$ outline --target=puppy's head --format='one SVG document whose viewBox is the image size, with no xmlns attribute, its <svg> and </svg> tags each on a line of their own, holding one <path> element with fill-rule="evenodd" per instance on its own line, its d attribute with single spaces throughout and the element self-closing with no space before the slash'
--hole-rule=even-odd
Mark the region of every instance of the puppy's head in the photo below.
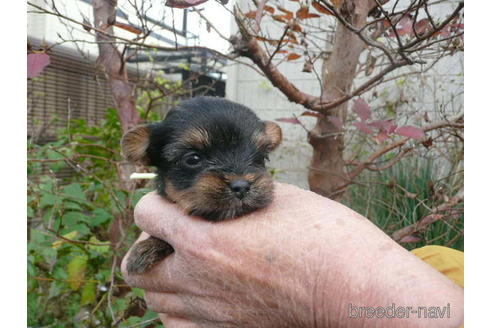
<svg viewBox="0 0 492 328">
<path fill-rule="evenodd" d="M 128 132 L 122 139 L 122 150 L 125 157 L 132 162 L 138 162 L 156 167 L 158 175 L 156 183 L 159 192 L 185 209 L 188 213 L 216 221 L 237 217 L 268 205 L 272 199 L 273 185 L 271 177 L 265 168 L 265 162 L 268 158 L 268 154 L 280 144 L 282 137 L 281 129 L 275 123 L 261 120 L 247 107 L 219 98 L 202 97 L 182 102 L 178 108 L 172 110 L 163 122 L 138 127 Z"/>
</svg>

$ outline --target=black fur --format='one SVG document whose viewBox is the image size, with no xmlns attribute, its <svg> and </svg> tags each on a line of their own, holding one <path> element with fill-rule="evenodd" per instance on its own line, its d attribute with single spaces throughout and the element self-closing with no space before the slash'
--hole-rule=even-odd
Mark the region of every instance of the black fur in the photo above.
<svg viewBox="0 0 492 328">
<path fill-rule="evenodd" d="M 183 206 L 190 214 L 200 216 L 207 220 L 218 221 L 237 217 L 267 206 L 272 200 L 273 183 L 265 167 L 269 152 L 278 145 L 279 140 L 274 142 L 271 135 L 266 135 L 266 123 L 262 121 L 247 107 L 221 98 L 201 97 L 182 102 L 178 107 L 170 111 L 163 122 L 151 124 L 145 128 L 149 135 L 145 158 L 148 164 L 157 168 L 156 188 L 159 194 Z M 165 242 L 152 238 L 136 245 L 129 258 L 128 271 L 134 273 L 142 273 L 160 258 L 168 255 L 172 247 Z M 239 192 L 232 187 L 236 179 L 242 180 L 239 186 L 246 184 L 246 189 Z"/>
</svg>

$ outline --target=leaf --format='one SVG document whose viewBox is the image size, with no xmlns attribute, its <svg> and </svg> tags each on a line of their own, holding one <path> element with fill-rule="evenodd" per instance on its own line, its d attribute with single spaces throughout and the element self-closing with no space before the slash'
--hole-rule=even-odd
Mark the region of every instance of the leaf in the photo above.
<svg viewBox="0 0 492 328">
<path fill-rule="evenodd" d="M 301 26 L 297 23 L 293 23 L 292 26 L 292 30 L 296 32 L 302 32 L 303 30 Z"/>
<path fill-rule="evenodd" d="M 301 123 L 297 118 L 293 117 L 291 118 L 279 118 L 275 119 L 276 121 L 288 123 L 297 124 L 301 124 Z"/>
<path fill-rule="evenodd" d="M 361 131 L 367 134 L 372 134 L 373 132 L 371 128 L 366 124 L 362 122 L 353 122 L 354 126 Z"/>
<path fill-rule="evenodd" d="M 88 244 L 87 247 L 88 249 L 93 251 L 97 254 L 102 255 L 108 253 L 110 249 L 110 245 L 109 242 L 103 242 L 99 240 L 94 236 L 91 236 L 90 240 L 89 238 L 89 242 L 94 243 L 92 244 Z M 92 245 L 94 244 L 107 244 L 108 245 Z"/>
<path fill-rule="evenodd" d="M 36 77 L 43 71 L 46 66 L 50 64 L 50 57 L 48 54 L 44 53 L 35 53 L 31 54 L 27 54 L 27 78 L 32 78 Z"/>
<path fill-rule="evenodd" d="M 302 6 L 296 13 L 296 17 L 302 19 L 306 18 L 306 16 L 309 12 L 309 11 L 308 7 L 304 6 Z"/>
<path fill-rule="evenodd" d="M 283 12 L 284 13 L 286 18 L 289 19 L 293 19 L 294 17 L 294 13 L 290 11 L 285 9 L 285 8 L 278 6 L 277 5 L 277 9 Z"/>
<path fill-rule="evenodd" d="M 52 206 L 56 204 L 57 198 L 55 195 L 46 193 L 41 197 L 39 205 L 40 208 L 43 208 L 47 206 Z"/>
<path fill-rule="evenodd" d="M 86 255 L 77 255 L 68 263 L 67 268 L 68 278 L 70 287 L 73 290 L 78 290 L 80 287 L 85 276 L 85 272 L 87 267 L 87 263 L 88 259 Z"/>
<path fill-rule="evenodd" d="M 284 23 L 288 23 L 287 22 L 289 18 L 285 15 L 272 15 L 272 18 L 277 21 Z"/>
<path fill-rule="evenodd" d="M 176 8 L 187 8 L 199 5 L 207 1 L 208 0 L 167 0 L 165 4 L 166 6 Z"/>
<path fill-rule="evenodd" d="M 420 242 L 422 239 L 420 237 L 413 235 L 409 235 L 404 237 L 399 241 L 402 243 L 413 243 Z"/>
<path fill-rule="evenodd" d="M 98 226 L 107 222 L 112 218 L 113 218 L 113 215 L 107 211 L 101 208 L 97 208 L 92 212 L 93 216 L 93 218 L 88 220 L 88 224 L 92 227 L 94 227 Z"/>
<path fill-rule="evenodd" d="M 397 33 L 402 36 L 404 35 L 413 34 L 413 22 L 410 16 L 408 15 L 403 16 L 397 25 Z"/>
<path fill-rule="evenodd" d="M 361 98 L 357 98 L 359 99 L 356 99 L 353 105 L 352 110 L 360 117 L 362 121 L 365 121 L 371 117 L 371 110 L 369 106 L 365 100 Z"/>
<path fill-rule="evenodd" d="M 256 15 L 257 11 L 255 10 L 253 11 L 251 11 L 245 14 L 245 17 L 252 19 L 256 18 Z"/>
<path fill-rule="evenodd" d="M 96 284 L 94 283 L 86 283 L 83 287 L 81 293 L 81 305 L 83 306 L 88 305 L 95 302 L 96 298 Z"/>
<path fill-rule="evenodd" d="M 309 116 L 313 117 L 322 118 L 323 116 L 323 115 L 317 112 L 310 111 L 306 111 L 304 112 L 299 116 Z"/>
<path fill-rule="evenodd" d="M 302 6 L 296 13 L 296 17 L 302 20 L 303 19 L 312 18 L 316 18 L 320 17 L 320 15 L 311 13 L 309 13 L 309 8 L 306 6 Z"/>
<path fill-rule="evenodd" d="M 270 13 L 270 14 L 274 14 L 275 10 L 273 7 L 266 5 L 264 6 L 264 10 Z"/>
<path fill-rule="evenodd" d="M 333 15 L 333 13 L 328 9 L 319 3 L 320 2 L 313 1 L 312 4 L 313 7 L 319 12 L 323 14 L 329 15 Z"/>
<path fill-rule="evenodd" d="M 374 138 L 374 139 L 377 143 L 381 143 L 388 139 L 389 137 L 386 133 L 385 131 L 380 131 Z"/>
<path fill-rule="evenodd" d="M 65 238 L 71 240 L 75 240 L 75 239 L 78 235 L 79 234 L 78 231 L 73 231 L 62 236 Z M 62 239 L 60 239 L 52 243 L 52 248 L 55 249 L 59 248 L 59 247 L 65 243 L 66 243 L 66 241 Z"/>
<path fill-rule="evenodd" d="M 301 55 L 295 53 L 291 53 L 287 56 L 287 60 L 290 61 L 295 60 L 301 57 Z"/>
<path fill-rule="evenodd" d="M 131 25 L 119 22 L 115 22 L 113 25 L 127 31 L 131 33 L 137 34 L 138 35 L 142 33 L 142 30 L 136 27 L 132 26 Z"/>
<path fill-rule="evenodd" d="M 368 125 L 386 133 L 386 134 L 390 134 L 393 133 L 397 126 L 395 124 L 394 125 L 392 120 L 378 120 L 368 123 Z"/>
<path fill-rule="evenodd" d="M 75 198 L 75 200 L 80 200 L 87 201 L 85 193 L 79 183 L 72 183 L 62 188 L 64 194 L 70 197 Z"/>
<path fill-rule="evenodd" d="M 83 223 L 87 223 L 88 219 L 86 215 L 80 212 L 72 211 L 70 211 L 63 214 L 62 219 L 63 225 L 66 227 L 71 227 L 78 224 Z"/>
<path fill-rule="evenodd" d="M 415 31 L 417 34 L 418 35 L 422 35 L 430 30 L 431 26 L 432 27 L 428 18 L 423 18 L 425 19 L 422 19 L 415 24 Z"/>
<path fill-rule="evenodd" d="M 424 131 L 421 129 L 417 127 L 413 126 L 404 126 L 396 128 L 395 133 L 400 135 L 403 136 L 416 139 L 420 139 L 424 137 L 425 135 Z"/>
</svg>

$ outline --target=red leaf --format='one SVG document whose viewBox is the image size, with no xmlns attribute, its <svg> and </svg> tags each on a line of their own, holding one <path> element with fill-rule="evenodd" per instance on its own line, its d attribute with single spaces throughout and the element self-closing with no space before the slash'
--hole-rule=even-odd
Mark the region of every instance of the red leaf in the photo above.
<svg viewBox="0 0 492 328">
<path fill-rule="evenodd" d="M 320 17 L 320 15 L 311 13 L 309 13 L 309 8 L 306 6 L 302 6 L 296 13 L 296 17 L 302 20 L 304 19 L 311 18 L 316 18 Z"/>
<path fill-rule="evenodd" d="M 361 98 L 359 98 L 355 100 L 355 101 L 352 108 L 355 113 L 360 117 L 362 121 L 365 121 L 371 117 L 371 110 L 369 106 L 365 100 Z"/>
<path fill-rule="evenodd" d="M 283 8 L 284 7 L 277 6 L 277 9 L 285 13 L 287 15 L 283 15 L 288 19 L 292 19 L 294 17 L 294 13 L 290 11 Z"/>
<path fill-rule="evenodd" d="M 381 131 L 373 138 L 377 141 L 375 142 L 381 143 L 385 141 L 385 140 L 389 138 L 389 137 L 386 133 L 385 131 Z"/>
<path fill-rule="evenodd" d="M 165 4 L 166 6 L 176 8 L 186 8 L 196 6 L 197 6 L 209 0 L 167 0 Z"/>
<path fill-rule="evenodd" d="M 309 11 L 308 7 L 303 6 L 303 7 L 300 8 L 296 13 L 296 17 L 302 19 L 306 18 L 306 15 L 308 15 Z"/>
<path fill-rule="evenodd" d="M 354 126 L 361 131 L 367 134 L 372 134 L 373 132 L 371 128 L 366 124 L 362 122 L 353 122 Z"/>
<path fill-rule="evenodd" d="M 45 53 L 34 53 L 32 54 L 28 54 L 27 57 L 27 78 L 33 78 L 39 75 L 43 70 L 46 66 L 50 64 L 50 56 Z"/>
<path fill-rule="evenodd" d="M 402 243 L 413 243 L 420 242 L 422 239 L 420 237 L 413 235 L 409 235 L 404 237 L 399 241 Z"/>
<path fill-rule="evenodd" d="M 391 124 L 391 120 L 378 120 L 368 123 L 368 125 L 377 129 L 382 130 L 386 128 L 387 126 Z"/>
<path fill-rule="evenodd" d="M 288 123 L 297 124 L 301 124 L 301 123 L 297 118 L 293 117 L 291 118 L 279 118 L 275 119 L 276 121 Z"/>
<path fill-rule="evenodd" d="M 341 130 L 343 127 L 343 122 L 339 117 L 335 116 L 328 116 L 329 121 L 338 129 Z"/>
<path fill-rule="evenodd" d="M 389 134 L 394 133 L 395 129 L 396 131 L 397 125 L 393 124 L 389 125 L 387 128 L 386 126 L 385 132 Z"/>
<path fill-rule="evenodd" d="M 304 112 L 299 116 L 309 116 L 313 117 L 322 118 L 323 116 L 322 114 L 315 112 L 310 111 L 306 111 Z"/>
<path fill-rule="evenodd" d="M 293 31 L 297 32 L 301 32 L 303 31 L 302 28 L 299 24 L 295 23 L 293 23 L 292 26 Z"/>
<path fill-rule="evenodd" d="M 245 14 L 245 17 L 252 19 L 256 18 L 256 15 L 257 11 L 255 10 L 253 11 L 251 11 Z"/>
<path fill-rule="evenodd" d="M 416 139 L 420 139 L 424 137 L 425 135 L 424 131 L 421 129 L 417 127 L 413 126 L 404 126 L 396 128 L 395 133 L 400 135 L 403 136 Z"/>
<path fill-rule="evenodd" d="M 320 3 L 314 1 L 313 0 L 312 5 L 318 12 L 328 15 L 333 15 L 333 13 L 328 9 L 321 5 Z"/>
<path fill-rule="evenodd" d="M 377 120 L 370 123 L 368 123 L 368 125 L 377 129 L 384 133 L 389 134 L 393 133 L 397 127 L 397 125 L 393 124 L 392 120 Z"/>
<path fill-rule="evenodd" d="M 399 35 L 402 35 L 413 34 L 413 22 L 410 16 L 406 15 L 400 20 L 397 26 L 397 31 Z"/>
<path fill-rule="evenodd" d="M 284 23 L 287 23 L 287 21 L 289 18 L 285 15 L 272 15 L 272 18 L 277 21 Z"/>
<path fill-rule="evenodd" d="M 115 22 L 113 25 L 127 31 L 131 33 L 133 33 L 138 35 L 142 33 L 142 30 L 139 29 L 130 25 L 123 23 L 119 22 Z"/>
<path fill-rule="evenodd" d="M 432 26 L 431 25 L 429 19 L 426 18 L 419 21 L 415 24 L 415 30 L 417 34 L 418 35 L 422 35 L 426 32 L 429 31 Z"/>
<path fill-rule="evenodd" d="M 287 56 L 287 60 L 290 61 L 295 60 L 301 57 L 301 55 L 295 53 L 291 53 Z"/>
<path fill-rule="evenodd" d="M 271 14 L 272 14 L 276 11 L 275 10 L 273 7 L 266 5 L 264 6 L 264 10 L 270 13 Z"/>
</svg>

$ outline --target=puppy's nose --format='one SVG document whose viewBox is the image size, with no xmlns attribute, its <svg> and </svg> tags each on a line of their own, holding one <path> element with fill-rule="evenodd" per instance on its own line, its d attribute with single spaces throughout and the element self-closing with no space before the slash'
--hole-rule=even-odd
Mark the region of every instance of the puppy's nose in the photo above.
<svg viewBox="0 0 492 328">
<path fill-rule="evenodd" d="M 250 183 L 245 180 L 239 179 L 233 181 L 228 184 L 230 188 L 237 198 L 242 199 L 247 193 L 250 189 Z"/>
</svg>

